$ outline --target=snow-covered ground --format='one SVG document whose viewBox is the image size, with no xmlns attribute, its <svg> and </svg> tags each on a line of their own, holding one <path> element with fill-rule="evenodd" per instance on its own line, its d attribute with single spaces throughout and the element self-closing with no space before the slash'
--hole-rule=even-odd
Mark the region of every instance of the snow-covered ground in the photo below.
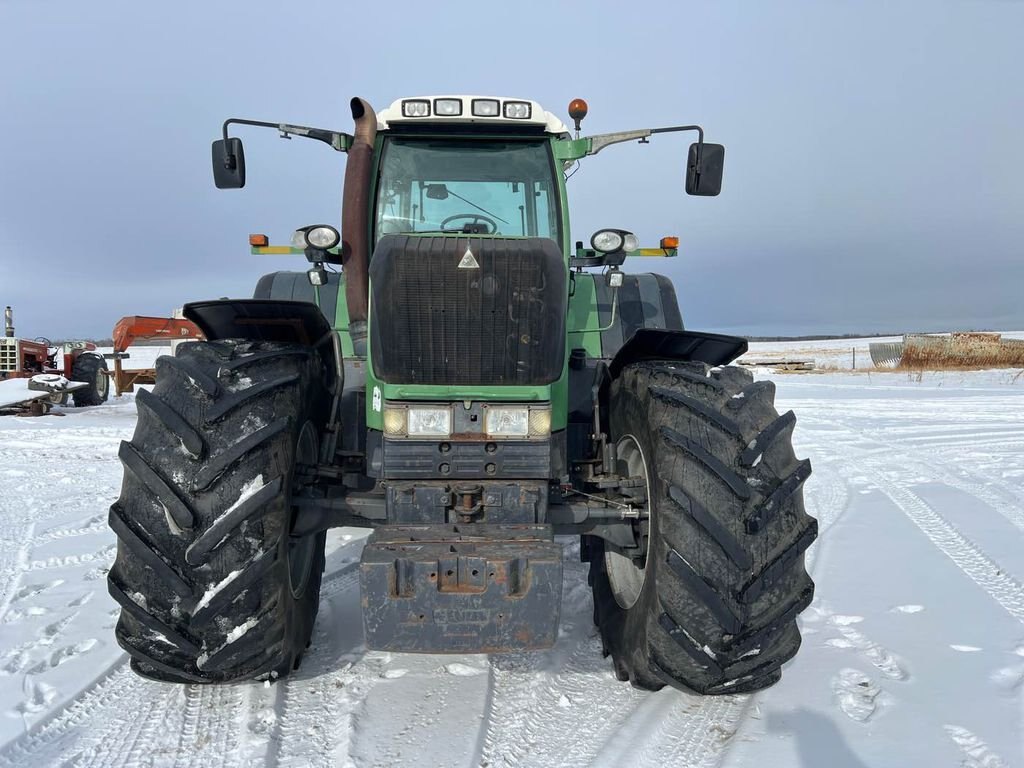
<svg viewBox="0 0 1024 768">
<path fill-rule="evenodd" d="M 37 419 L 0 417 L 0 766 L 492 766 L 959 766 L 1024 766 L 1024 378 L 1019 370 L 915 375 L 859 372 L 776 376 L 779 407 L 798 413 L 797 449 L 815 465 L 805 496 L 823 531 L 808 560 L 819 590 L 803 620 L 804 646 L 777 686 L 756 695 L 704 698 L 671 690 L 646 694 L 616 681 L 595 637 L 585 572 L 568 540 L 561 637 L 550 652 L 499 656 L 421 656 L 368 652 L 361 646 L 357 572 L 361 531 L 332 531 L 320 613 L 310 653 L 296 677 L 275 685 L 169 686 L 134 677 L 112 636 L 117 609 L 103 582 L 116 545 L 105 515 L 119 488 L 118 441 L 130 437 L 136 417 L 133 398 Z M 763 344 L 754 351 L 791 353 L 808 345 Z M 148 348 L 132 356 L 140 368 L 160 349 Z M 818 350 L 853 346 L 844 340 Z"/>
</svg>

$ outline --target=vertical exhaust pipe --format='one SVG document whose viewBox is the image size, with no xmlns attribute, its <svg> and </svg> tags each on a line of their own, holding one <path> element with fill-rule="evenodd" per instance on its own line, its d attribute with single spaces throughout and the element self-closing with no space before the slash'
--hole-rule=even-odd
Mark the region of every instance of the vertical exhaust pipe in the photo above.
<svg viewBox="0 0 1024 768">
<path fill-rule="evenodd" d="M 15 331 L 13 323 L 13 311 L 11 306 L 6 306 L 4 313 L 5 329 L 5 336 L 8 338 L 13 338 Z"/>
<path fill-rule="evenodd" d="M 366 345 L 368 302 L 369 216 L 369 196 L 374 145 L 377 129 L 376 113 L 368 102 L 360 98 L 352 98 L 350 105 L 355 126 L 353 143 L 349 149 L 344 181 L 342 205 L 342 233 L 341 254 L 346 283 L 346 296 L 349 318 L 349 329 L 356 354 L 365 354 Z"/>
</svg>

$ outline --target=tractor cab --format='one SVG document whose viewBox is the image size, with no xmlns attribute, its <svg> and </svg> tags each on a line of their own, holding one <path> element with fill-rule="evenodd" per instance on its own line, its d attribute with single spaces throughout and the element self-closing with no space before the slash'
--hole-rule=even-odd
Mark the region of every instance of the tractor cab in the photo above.
<svg viewBox="0 0 1024 768">
<path fill-rule="evenodd" d="M 532 101 L 466 96 L 462 97 L 427 97 L 398 100 L 377 115 L 380 140 L 380 160 L 375 182 L 374 243 L 386 234 L 469 234 L 508 237 L 544 237 L 563 245 L 564 226 L 561 214 L 561 174 L 554 161 L 550 136 L 568 137 L 566 125 Z"/>
</svg>

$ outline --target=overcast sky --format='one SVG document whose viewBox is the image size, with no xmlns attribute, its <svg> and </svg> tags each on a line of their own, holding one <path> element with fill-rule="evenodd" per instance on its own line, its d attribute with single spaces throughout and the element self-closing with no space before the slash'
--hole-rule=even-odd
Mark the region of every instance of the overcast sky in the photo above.
<svg viewBox="0 0 1024 768">
<path fill-rule="evenodd" d="M 631 264 L 634 271 L 660 269 L 673 278 L 690 328 L 754 334 L 1024 327 L 1024 3 L 1011 1 L 530 3 L 452 2 L 85 2 L 65 0 L 0 0 L 0 305 L 14 304 L 19 336 L 106 336 L 122 314 L 166 314 L 187 300 L 250 295 L 260 273 L 304 266 L 301 258 L 248 256 L 247 233 L 264 232 L 283 244 L 295 227 L 315 222 L 339 224 L 344 157 L 313 141 L 280 141 L 272 131 L 245 131 L 248 183 L 244 190 L 217 191 L 210 175 L 210 144 L 229 115 L 352 130 L 347 101 L 358 94 L 380 109 L 401 96 L 450 92 L 530 97 L 561 116 L 574 96 L 591 104 L 585 134 L 699 121 L 709 140 L 727 145 L 724 187 L 719 198 L 687 198 L 682 189 L 688 135 L 657 136 L 647 145 L 619 144 L 588 160 L 569 183 L 574 239 L 585 239 L 602 225 L 632 229 L 649 245 L 668 233 L 681 237 L 680 258 Z"/>
</svg>

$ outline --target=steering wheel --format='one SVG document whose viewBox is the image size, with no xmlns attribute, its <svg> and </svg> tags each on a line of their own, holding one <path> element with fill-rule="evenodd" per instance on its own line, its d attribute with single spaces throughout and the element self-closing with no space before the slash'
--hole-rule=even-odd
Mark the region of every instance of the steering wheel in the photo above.
<svg viewBox="0 0 1024 768">
<path fill-rule="evenodd" d="M 497 222 L 489 216 L 477 213 L 460 213 L 445 218 L 440 224 L 440 229 L 445 229 L 450 222 L 461 219 L 467 219 L 471 220 L 463 227 L 472 227 L 471 232 L 475 234 L 493 234 L 497 232 L 498 228 Z M 490 228 L 480 233 L 476 228 L 478 222 L 481 222 Z"/>
</svg>

